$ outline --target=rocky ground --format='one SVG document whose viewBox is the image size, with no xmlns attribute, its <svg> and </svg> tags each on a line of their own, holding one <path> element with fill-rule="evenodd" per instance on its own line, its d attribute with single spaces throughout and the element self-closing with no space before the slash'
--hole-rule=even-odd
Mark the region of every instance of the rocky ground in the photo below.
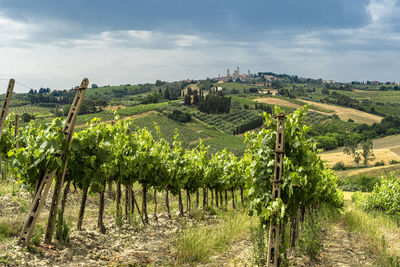
<svg viewBox="0 0 400 267">
<path fill-rule="evenodd" d="M 179 232 L 190 225 L 212 224 L 218 225 L 217 215 L 201 214 L 201 219 L 194 214 L 181 218 L 174 213 L 172 219 L 168 219 L 167 215 L 159 203 L 158 221 L 150 214 L 150 224 L 144 227 L 138 216 L 133 224 L 126 223 L 120 228 L 116 225 L 112 210 L 106 211 L 104 220 L 107 230 L 107 234 L 101 234 L 97 228 L 97 202 L 96 197 L 90 197 L 88 203 L 84 222 L 83 231 L 77 231 L 74 224 L 70 225 L 71 231 L 69 244 L 64 245 L 60 244 L 49 246 L 40 242 L 27 248 L 16 246 L 17 237 L 5 241 L 0 240 L 0 266 L 146 266 L 177 266 L 182 265 L 177 261 L 174 243 Z M 290 258 L 293 266 L 376 266 L 376 259 L 371 256 L 371 252 L 367 242 L 359 234 L 348 231 L 343 219 L 341 219 L 323 232 L 323 246 L 321 252 L 313 259 L 303 256 L 295 256 Z M 207 262 L 195 266 L 252 266 L 252 245 L 249 234 L 235 241 L 224 251 L 212 254 Z M 0 197 L 0 222 L 8 222 L 11 228 L 20 229 L 25 218 L 31 197 L 28 193 L 21 192 L 16 194 L 8 194 Z M 67 219 L 72 222 L 76 220 L 80 197 L 78 193 L 72 193 L 68 203 Z M 44 229 L 48 205 L 46 205 L 41 221 Z M 110 197 L 105 205 L 109 207 L 113 206 Z M 16 231 L 15 236 L 19 235 Z"/>
<path fill-rule="evenodd" d="M 174 214 L 170 220 L 165 212 L 159 212 L 156 221 L 153 215 L 149 214 L 149 225 L 144 226 L 138 215 L 133 224 L 124 223 L 121 229 L 117 226 L 111 212 L 106 212 L 104 220 L 107 230 L 106 234 L 101 234 L 97 227 L 97 205 L 96 198 L 89 198 L 82 231 L 77 231 L 74 224 L 70 225 L 71 229 L 69 244 L 44 245 L 42 241 L 37 245 L 32 244 L 27 248 L 17 246 L 17 237 L 7 242 L 0 242 L 0 266 L 127 266 L 172 266 L 177 265 L 176 252 L 174 248 L 174 241 L 179 231 L 193 224 L 217 224 L 217 215 L 204 214 L 200 220 L 193 215 L 182 218 Z M 11 216 L 21 228 L 27 212 L 27 206 L 31 198 L 29 194 L 19 193 L 14 196 L 9 194 L 0 198 L 0 221 L 5 220 L 6 216 Z M 229 250 L 221 255 L 214 256 L 205 266 L 229 266 L 232 261 L 232 253 L 236 257 L 241 252 L 245 258 L 250 258 L 247 254 L 248 248 L 242 249 L 251 245 L 248 239 L 233 244 Z M 70 206 L 79 206 L 79 194 L 72 194 L 68 202 L 69 210 L 65 215 L 70 220 L 75 221 L 77 209 Z M 47 202 L 40 218 L 43 228 L 45 225 L 44 219 L 48 212 L 49 206 Z M 112 206 L 111 199 L 107 199 L 106 206 Z M 18 199 L 25 201 L 15 201 Z"/>
</svg>

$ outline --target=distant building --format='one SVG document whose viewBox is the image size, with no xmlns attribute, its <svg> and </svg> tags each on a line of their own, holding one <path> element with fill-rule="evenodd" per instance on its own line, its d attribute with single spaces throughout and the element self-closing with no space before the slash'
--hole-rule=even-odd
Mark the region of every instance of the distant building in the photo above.
<svg viewBox="0 0 400 267">
<path fill-rule="evenodd" d="M 325 84 L 335 84 L 335 81 L 333 80 L 323 80 L 322 82 Z"/>
<path fill-rule="evenodd" d="M 213 92 L 222 92 L 223 90 L 223 88 L 221 87 L 211 87 L 210 91 Z"/>
<path fill-rule="evenodd" d="M 185 89 L 181 90 L 180 95 L 181 93 L 181 97 L 185 97 L 185 95 L 187 95 L 189 91 L 190 89 L 192 93 L 195 91 L 197 91 L 197 95 L 198 93 L 199 95 L 200 91 L 199 87 L 195 84 L 189 84 Z"/>
<path fill-rule="evenodd" d="M 262 89 L 264 90 L 260 90 L 259 93 L 261 94 L 274 95 L 278 95 L 278 90 L 276 89 Z"/>
<path fill-rule="evenodd" d="M 264 75 L 264 79 L 268 80 L 266 81 L 271 81 L 275 79 L 275 76 L 271 75 Z"/>
</svg>

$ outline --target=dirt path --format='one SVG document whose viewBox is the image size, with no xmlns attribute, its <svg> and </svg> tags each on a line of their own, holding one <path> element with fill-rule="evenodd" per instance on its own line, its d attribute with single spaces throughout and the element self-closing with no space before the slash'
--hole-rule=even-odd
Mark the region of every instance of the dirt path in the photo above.
<svg viewBox="0 0 400 267">
<path fill-rule="evenodd" d="M 237 241 L 233 242 L 229 248 L 225 253 L 219 254 L 211 257 L 209 263 L 202 265 L 197 266 L 251 266 L 252 258 L 252 244 L 248 235 L 247 237 Z"/>
<path fill-rule="evenodd" d="M 319 262 L 314 266 L 374 266 L 374 260 L 371 256 L 371 254 L 367 245 L 357 233 L 347 231 L 347 227 L 343 221 L 340 221 L 329 229 L 326 237 L 323 242 L 323 247 L 319 257 Z"/>
</svg>

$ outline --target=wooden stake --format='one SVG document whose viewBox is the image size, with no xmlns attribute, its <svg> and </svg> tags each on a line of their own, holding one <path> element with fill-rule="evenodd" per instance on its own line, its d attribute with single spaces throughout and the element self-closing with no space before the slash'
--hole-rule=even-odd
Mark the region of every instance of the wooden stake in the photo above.
<svg viewBox="0 0 400 267">
<path fill-rule="evenodd" d="M 21 232 L 18 243 L 23 246 L 27 246 L 29 243 L 33 233 L 37 218 L 38 218 L 45 202 L 53 179 L 57 174 L 58 169 L 53 170 L 46 170 L 44 177 L 40 181 L 37 186 L 37 191 L 31 205 L 27 219 Z M 45 238 L 45 243 L 51 243 L 57 211 L 61 189 L 65 174 L 67 163 L 67 158 L 64 156 L 66 151 L 61 151 L 59 156 L 63 158 L 63 169 L 61 174 L 57 176 L 56 184 L 53 195 Z M 68 142 L 67 150 L 68 150 L 71 142 L 76 119 L 85 93 L 89 83 L 88 79 L 86 77 L 82 82 L 80 87 L 79 87 L 74 100 L 72 104 L 66 121 L 63 128 L 63 132 Z"/>
<path fill-rule="evenodd" d="M 274 177 L 272 191 L 272 199 L 273 201 L 281 197 L 282 169 L 283 154 L 284 152 L 284 121 L 285 115 L 281 112 L 277 117 L 278 122 L 277 123 L 276 141 L 275 154 L 275 158 Z M 268 254 L 267 259 L 269 267 L 275 267 L 279 266 L 279 245 L 280 229 L 280 225 L 279 218 L 273 217 L 271 219 L 269 233 L 268 250 Z"/>
</svg>

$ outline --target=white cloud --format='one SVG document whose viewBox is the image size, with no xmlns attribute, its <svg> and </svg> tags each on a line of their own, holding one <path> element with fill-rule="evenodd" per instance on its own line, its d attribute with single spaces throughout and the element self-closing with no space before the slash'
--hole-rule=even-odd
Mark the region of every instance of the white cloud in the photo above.
<svg viewBox="0 0 400 267">
<path fill-rule="evenodd" d="M 369 14 L 370 15 L 373 22 L 379 21 L 381 19 L 386 17 L 390 17 L 392 14 L 395 6 L 397 2 L 397 0 L 370 0 L 370 3 L 366 6 L 366 10 Z"/>
<path fill-rule="evenodd" d="M 81 33 L 76 25 L 63 22 L 35 21 L 19 21 L 11 19 L 0 13 L 0 60 L 0 78 L 14 77 L 18 81 L 34 88 L 42 86 L 54 89 L 65 89 L 77 85 L 83 77 L 88 77 L 91 83 L 102 85 L 111 84 L 154 82 L 156 79 L 171 80 L 212 77 L 225 73 L 226 69 L 238 66 L 242 69 L 254 71 L 269 71 L 292 74 L 308 77 L 341 80 L 398 80 L 396 70 L 400 68 L 400 55 L 398 51 L 400 44 L 400 37 L 390 26 L 390 21 L 383 22 L 383 18 L 394 17 L 396 11 L 382 11 L 382 5 L 387 6 L 394 1 L 390 0 L 379 1 L 372 0 L 368 6 L 367 11 L 371 16 L 371 23 L 359 28 L 349 28 L 330 30 L 319 30 L 299 32 L 277 29 L 258 36 L 257 41 L 245 41 L 225 40 L 220 36 L 210 36 L 206 34 L 174 34 L 157 31 L 147 31 L 134 29 L 121 31 L 104 31 L 88 33 Z M 7 86 L 0 83 L 0 92 Z M 17 87 L 17 91 L 27 91 L 22 87 Z M 61 28 L 61 34 L 56 30 Z"/>
<path fill-rule="evenodd" d="M 31 33 L 37 30 L 36 26 L 31 24 L 14 20 L 7 17 L 2 13 L 0 13 L 0 39 L 3 46 L 16 41 L 26 40 L 30 37 Z"/>
</svg>

